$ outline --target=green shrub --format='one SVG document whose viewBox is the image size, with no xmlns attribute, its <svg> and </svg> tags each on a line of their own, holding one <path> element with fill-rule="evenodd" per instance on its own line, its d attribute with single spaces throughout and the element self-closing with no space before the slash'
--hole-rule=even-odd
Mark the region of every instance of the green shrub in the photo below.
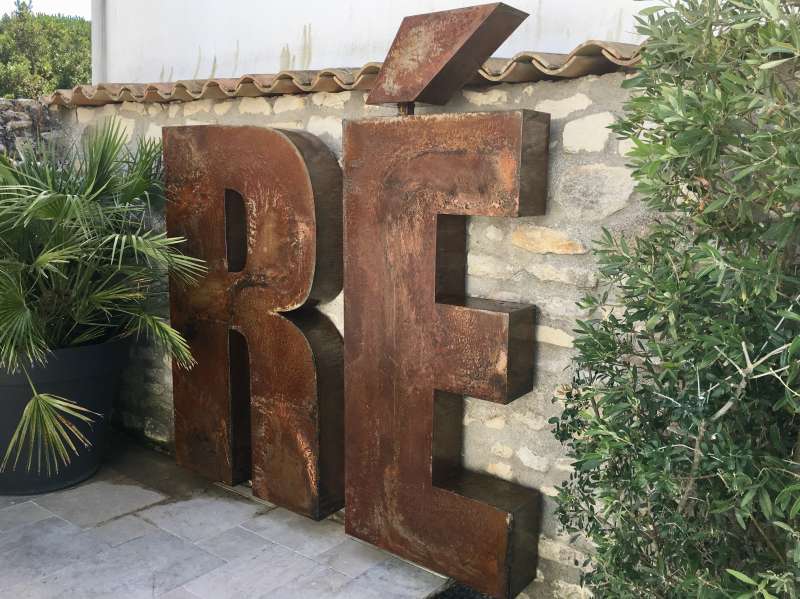
<svg viewBox="0 0 800 599">
<path fill-rule="evenodd" d="M 584 302 L 604 316 L 580 323 L 573 380 L 559 399 L 566 405 L 562 416 L 554 421 L 557 437 L 566 443 L 575 459 L 575 471 L 560 491 L 560 518 L 568 531 L 584 533 L 597 547 L 585 582 L 601 597 L 797 597 L 800 578 L 800 383 L 800 279 L 798 275 L 798 223 L 800 219 L 800 104 L 798 96 L 800 44 L 798 3 L 787 0 L 679 0 L 641 12 L 638 30 L 648 38 L 639 72 L 626 83 L 636 91 L 614 131 L 635 143 L 630 155 L 639 191 L 656 218 L 646 234 L 633 240 L 606 234 L 595 249 L 606 290 Z"/>
</svg>

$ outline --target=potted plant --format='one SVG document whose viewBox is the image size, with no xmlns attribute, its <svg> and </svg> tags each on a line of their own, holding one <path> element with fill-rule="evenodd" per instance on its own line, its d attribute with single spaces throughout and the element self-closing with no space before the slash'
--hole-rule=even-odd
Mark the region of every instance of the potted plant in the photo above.
<svg viewBox="0 0 800 599">
<path fill-rule="evenodd" d="M 91 476 L 99 466 L 117 381 L 126 355 L 125 338 L 145 334 L 161 346 L 181 365 L 188 368 L 193 362 L 186 340 L 153 308 L 153 296 L 167 292 L 163 281 L 169 275 L 190 283 L 205 271 L 201 262 L 179 252 L 181 240 L 152 229 L 151 204 L 163 201 L 160 142 L 142 139 L 133 151 L 128 149 L 118 123 L 109 121 L 89 134 L 83 143 L 64 148 L 49 144 L 24 147 L 16 161 L 0 160 L 0 449 L 0 495 L 45 492 L 72 485 Z"/>
</svg>

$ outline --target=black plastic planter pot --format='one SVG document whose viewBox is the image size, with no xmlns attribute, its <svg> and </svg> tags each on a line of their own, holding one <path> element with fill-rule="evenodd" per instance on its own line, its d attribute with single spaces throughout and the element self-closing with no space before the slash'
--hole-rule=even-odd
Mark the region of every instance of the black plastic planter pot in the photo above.
<svg viewBox="0 0 800 599">
<path fill-rule="evenodd" d="M 90 477 L 97 471 L 106 447 L 108 424 L 114 399 L 118 390 L 121 371 L 126 359 L 128 344 L 122 340 L 105 343 L 59 350 L 48 358 L 48 365 L 30 370 L 31 379 L 38 392 L 52 394 L 70 399 L 99 414 L 91 427 L 80 426 L 93 446 L 81 449 L 79 455 L 72 457 L 71 463 L 49 477 L 44 471 L 38 475 L 34 466 L 29 473 L 23 460 L 27 455 L 24 449 L 17 468 L 0 473 L 0 495 L 25 495 L 49 492 L 76 484 Z M 25 406 L 31 397 L 30 387 L 23 373 L 12 375 L 0 371 L 0 458 L 4 454 Z"/>
</svg>

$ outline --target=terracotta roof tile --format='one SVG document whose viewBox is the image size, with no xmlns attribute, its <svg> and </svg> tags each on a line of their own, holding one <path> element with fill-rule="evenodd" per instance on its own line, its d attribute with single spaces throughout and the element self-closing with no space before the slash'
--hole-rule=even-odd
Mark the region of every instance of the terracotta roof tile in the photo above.
<svg viewBox="0 0 800 599">
<path fill-rule="evenodd" d="M 314 92 L 334 92 L 350 90 L 370 91 L 381 66 L 380 62 L 370 62 L 358 69 L 344 68 L 333 68 L 316 71 L 282 71 L 277 74 L 261 74 L 245 75 L 239 78 L 219 78 L 203 80 L 183 80 L 170 83 L 81 85 L 69 90 L 59 90 L 44 99 L 45 103 L 68 106 L 95 106 L 126 101 L 135 102 L 163 102 L 262 96 Z M 471 84 L 478 85 L 505 82 L 534 82 L 542 79 L 575 78 L 591 74 L 599 74 L 634 66 L 640 61 L 640 45 L 598 41 L 586 41 L 567 55 L 530 52 L 522 52 L 509 59 L 492 58 L 487 61 L 476 74 Z"/>
</svg>

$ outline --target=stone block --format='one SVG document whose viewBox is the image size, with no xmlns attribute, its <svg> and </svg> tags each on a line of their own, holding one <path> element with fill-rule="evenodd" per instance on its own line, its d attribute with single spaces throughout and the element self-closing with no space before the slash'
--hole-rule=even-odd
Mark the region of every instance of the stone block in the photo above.
<svg viewBox="0 0 800 599">
<path fill-rule="evenodd" d="M 467 266 L 469 275 L 501 280 L 509 278 L 513 275 L 514 269 L 507 259 L 498 258 L 493 256 L 469 252 Z"/>
<path fill-rule="evenodd" d="M 120 112 L 124 112 L 131 113 L 137 115 L 144 115 L 146 112 L 146 105 L 140 102 L 123 102 L 120 108 Z"/>
<path fill-rule="evenodd" d="M 541 281 L 562 283 L 588 289 L 596 287 L 597 283 L 597 273 L 595 269 L 584 268 L 580 267 L 558 265 L 547 263 L 533 263 L 524 265 L 525 270 Z"/>
<path fill-rule="evenodd" d="M 349 91 L 335 93 L 323 92 L 312 94 L 311 98 L 313 105 L 325 108 L 342 109 L 351 97 L 351 92 Z"/>
<path fill-rule="evenodd" d="M 522 424 L 532 431 L 543 431 L 548 425 L 548 419 L 531 411 L 524 411 L 512 413 L 512 418 L 513 420 Z"/>
<path fill-rule="evenodd" d="M 554 468 L 559 471 L 567 473 L 574 471 L 574 458 L 560 458 L 554 463 Z"/>
<path fill-rule="evenodd" d="M 579 585 L 565 582 L 560 580 L 555 582 L 556 591 L 555 598 L 558 599 L 591 599 L 594 595 L 587 589 Z"/>
<path fill-rule="evenodd" d="M 492 445 L 491 450 L 492 455 L 505 459 L 510 459 L 514 454 L 513 448 L 503 444 L 504 443 L 497 442 Z"/>
<path fill-rule="evenodd" d="M 97 109 L 90 107 L 78 107 L 76 110 L 76 116 L 78 124 L 85 125 L 91 123 L 95 118 L 97 113 Z"/>
<path fill-rule="evenodd" d="M 17 131 L 27 129 L 32 126 L 32 122 L 29 118 L 24 120 L 18 120 L 10 121 L 5 124 L 6 129 L 13 131 Z"/>
<path fill-rule="evenodd" d="M 494 242 L 501 242 L 504 238 L 504 233 L 502 229 L 493 225 L 490 225 L 486 227 L 484 234 L 487 239 Z"/>
<path fill-rule="evenodd" d="M 545 227 L 537 226 L 519 225 L 512 234 L 512 244 L 527 251 L 538 254 L 584 254 L 588 251 L 581 242 L 573 239 L 564 231 Z"/>
<path fill-rule="evenodd" d="M 162 417 L 160 418 L 145 418 L 144 423 L 144 431 L 145 437 L 160 445 L 167 445 L 172 443 L 174 439 L 174 426 L 171 420 Z"/>
<path fill-rule="evenodd" d="M 146 139 L 150 139 L 158 141 L 161 141 L 162 137 L 162 127 L 153 122 L 149 123 L 144 136 Z"/>
<path fill-rule="evenodd" d="M 493 87 L 486 91 L 470 90 L 463 90 L 462 94 L 468 103 L 478 106 L 488 106 L 508 103 L 508 94 L 507 90 L 499 87 Z"/>
<path fill-rule="evenodd" d="M 505 417 L 501 416 L 495 416 L 485 421 L 484 425 L 488 428 L 496 430 L 500 430 L 504 429 L 506 425 L 506 421 Z"/>
<path fill-rule="evenodd" d="M 535 338 L 538 343 L 544 343 L 552 345 L 556 345 L 562 347 L 569 348 L 573 347 L 574 338 L 568 333 L 562 330 L 547 326 L 541 325 L 537 325 Z"/>
<path fill-rule="evenodd" d="M 610 112 L 603 112 L 572 120 L 565 125 L 563 133 L 563 150 L 569 153 L 590 152 L 600 152 L 604 150 L 612 131 L 607 128 L 616 120 Z"/>
<path fill-rule="evenodd" d="M 323 138 L 327 136 L 337 142 L 341 142 L 342 134 L 342 122 L 341 118 L 332 116 L 328 117 L 315 116 L 311 116 L 306 127 L 307 131 Z"/>
<path fill-rule="evenodd" d="M 274 113 L 278 114 L 286 112 L 291 112 L 302 111 L 306 106 L 305 95 L 297 94 L 293 95 L 286 95 L 278 96 L 274 103 L 273 108 Z"/>
<path fill-rule="evenodd" d="M 490 474 L 504 480 L 511 481 L 514 477 L 513 469 L 509 464 L 501 462 L 490 463 L 485 470 Z"/>
<path fill-rule="evenodd" d="M 184 117 L 187 117 L 204 114 L 208 114 L 211 110 L 215 100 L 205 99 L 203 100 L 195 100 L 184 103 L 183 110 Z"/>
<path fill-rule="evenodd" d="M 233 99 L 229 99 L 216 102 L 213 107 L 213 111 L 215 115 L 221 116 L 225 115 L 232 109 L 236 102 L 237 101 Z"/>
<path fill-rule="evenodd" d="M 287 129 L 291 130 L 304 129 L 302 121 L 283 121 L 281 122 L 273 122 L 269 123 L 269 127 L 277 129 Z"/>
<path fill-rule="evenodd" d="M 580 92 L 566 98 L 558 100 L 549 99 L 538 102 L 534 109 L 541 112 L 549 113 L 553 120 L 563 119 L 574 112 L 582 111 L 592 105 L 591 99 Z"/>
<path fill-rule="evenodd" d="M 550 468 L 551 462 L 548 458 L 534 454 L 528 447 L 522 446 L 516 453 L 518 459 L 524 466 L 538 472 L 547 472 Z"/>
<path fill-rule="evenodd" d="M 171 102 L 168 106 L 168 118 L 173 119 L 178 117 L 182 114 L 183 102 Z"/>
<path fill-rule="evenodd" d="M 136 121 L 132 119 L 120 117 L 116 117 L 116 120 L 119 125 L 120 132 L 124 139 L 125 143 L 131 143 L 134 139 L 134 134 L 136 125 Z"/>
<path fill-rule="evenodd" d="M 595 163 L 572 168 L 564 174 L 556 191 L 555 201 L 577 220 L 587 222 L 599 221 L 627 207 L 635 187 L 630 170 L 624 167 L 610 166 L 600 163 Z"/>
</svg>

